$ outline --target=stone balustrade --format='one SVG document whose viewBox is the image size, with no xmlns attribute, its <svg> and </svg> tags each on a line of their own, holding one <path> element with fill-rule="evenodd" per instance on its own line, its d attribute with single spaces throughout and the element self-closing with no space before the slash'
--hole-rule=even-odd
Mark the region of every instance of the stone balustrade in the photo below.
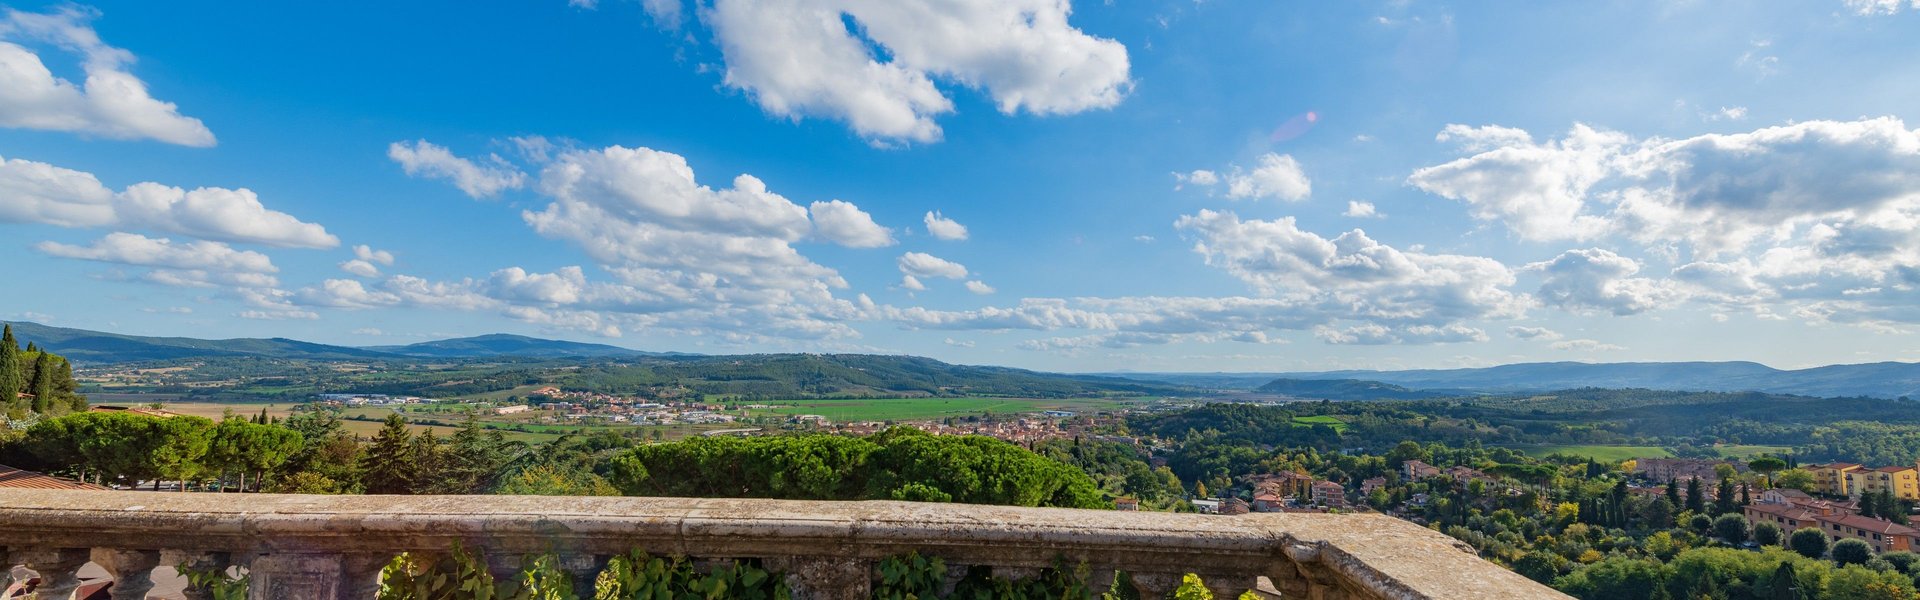
<svg viewBox="0 0 1920 600">
<path fill-rule="evenodd" d="M 152 585 L 147 575 L 157 566 L 186 565 L 200 570 L 244 566 L 252 599 L 360 599 L 373 597 L 381 567 L 401 552 L 436 553 L 460 546 L 482 550 L 500 576 L 516 571 L 521 556 L 553 552 L 580 583 L 591 582 L 610 557 L 637 548 L 649 553 L 710 559 L 757 558 L 770 570 L 784 573 L 797 598 L 867 598 L 879 559 L 911 553 L 942 557 L 958 577 L 967 565 L 992 567 L 996 575 L 1023 577 L 1059 563 L 1085 564 L 1103 586 L 1116 570 L 1128 572 L 1146 597 L 1162 597 L 1186 573 L 1198 573 L 1220 598 L 1233 598 L 1262 580 L 1282 597 L 1321 600 L 1373 598 L 1565 598 L 1560 594 L 1486 561 L 1452 538 L 1401 520 L 1379 515 L 1271 514 L 1228 516 L 874 501 L 850 502 L 673 498 L 486 496 L 335 496 L 27 490 L 0 490 L 0 557 L 38 572 L 45 599 L 78 585 L 75 572 L 90 560 L 114 576 L 112 598 L 142 598 Z M 206 597 L 203 591 L 188 589 L 189 598 Z"/>
</svg>

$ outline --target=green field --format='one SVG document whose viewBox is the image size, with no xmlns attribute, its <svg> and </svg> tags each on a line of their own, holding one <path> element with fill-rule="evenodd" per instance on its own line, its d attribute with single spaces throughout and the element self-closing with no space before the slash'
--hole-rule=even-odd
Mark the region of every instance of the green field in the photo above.
<svg viewBox="0 0 1920 600">
<path fill-rule="evenodd" d="M 885 421 L 930 420 L 951 417 L 981 416 L 987 414 L 1005 415 L 1053 410 L 1061 410 L 1079 413 L 1115 409 L 1145 401 L 1141 399 L 1074 398 L 1067 399 L 984 398 L 967 397 L 959 398 L 808 399 L 800 400 L 773 400 L 741 402 L 742 405 L 762 405 L 772 407 L 749 409 L 753 415 L 819 415 L 836 422 L 849 421 Z"/>
<path fill-rule="evenodd" d="M 1671 452 L 1662 447 L 1652 446 L 1578 445 L 1537 445 L 1533 446 L 1508 446 L 1530 456 L 1542 457 L 1556 453 L 1577 456 L 1584 456 L 1600 461 L 1613 462 L 1641 458 L 1662 458 L 1674 456 Z"/>
<path fill-rule="evenodd" d="M 1292 420 L 1292 425 L 1300 427 L 1310 427 L 1316 425 L 1326 425 L 1332 428 L 1337 432 L 1344 432 L 1348 426 L 1347 422 L 1342 421 L 1336 417 L 1325 415 L 1316 415 L 1318 416 L 1295 417 Z"/>
</svg>

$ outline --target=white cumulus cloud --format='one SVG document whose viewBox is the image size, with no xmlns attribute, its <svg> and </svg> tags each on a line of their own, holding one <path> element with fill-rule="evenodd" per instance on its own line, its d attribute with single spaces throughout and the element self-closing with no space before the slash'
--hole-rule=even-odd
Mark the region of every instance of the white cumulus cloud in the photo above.
<svg viewBox="0 0 1920 600">
<path fill-rule="evenodd" d="M 1517 339 L 1540 340 L 1557 340 L 1564 336 L 1558 332 L 1544 327 L 1520 326 L 1509 326 L 1507 330 L 1508 335 Z"/>
<path fill-rule="evenodd" d="M 897 259 L 897 266 L 903 274 L 919 277 L 935 277 L 951 279 L 964 279 L 968 274 L 967 268 L 960 264 L 920 252 L 906 252 Z"/>
<path fill-rule="evenodd" d="M 769 114 L 787 118 L 821 117 L 844 121 L 858 134 L 879 144 L 938 141 L 943 135 L 935 117 L 954 111 L 953 102 L 935 83 L 944 82 L 988 92 L 1001 113 L 1068 114 L 1117 106 L 1130 86 L 1127 49 L 1115 40 L 1093 37 L 1069 24 L 1070 4 L 1057 0 L 717 0 L 699 14 L 712 29 L 724 60 L 724 84 L 744 91 Z"/>
<path fill-rule="evenodd" d="M 65 227 L 138 228 L 179 234 L 210 240 L 286 247 L 333 248 L 340 241 L 317 224 L 303 222 L 285 213 L 266 209 L 252 190 L 206 187 L 189 190 L 150 182 L 138 183 L 115 193 L 90 174 L 34 161 L 0 158 L 0 211 L 0 222 L 41 223 Z"/>
<path fill-rule="evenodd" d="M 937 211 L 927 212 L 923 220 L 926 230 L 937 239 L 952 241 L 966 240 L 969 236 L 968 228 L 952 219 L 947 218 Z"/>
<path fill-rule="evenodd" d="M 402 166 L 405 173 L 411 176 L 447 180 L 474 199 L 491 198 L 506 190 L 525 187 L 526 175 L 497 155 L 491 155 L 485 165 L 455 155 L 446 148 L 421 139 L 410 142 L 394 142 L 389 145 L 388 157 Z"/>
<path fill-rule="evenodd" d="M 889 229 L 877 224 L 870 215 L 853 204 L 839 200 L 812 203 L 809 208 L 816 235 L 824 239 L 844 246 L 856 248 L 873 248 L 893 245 L 895 241 Z"/>
<path fill-rule="evenodd" d="M 127 69 L 136 60 L 131 52 L 105 44 L 90 24 L 99 14 L 92 9 L 69 5 L 40 14 L 6 8 L 0 16 L 0 126 L 20 128 L 76 132 L 118 139 L 148 139 L 185 146 L 206 147 L 216 145 L 214 134 L 198 119 L 181 115 L 174 104 L 153 98 L 145 83 Z M 55 75 L 40 56 L 23 44 L 35 44 L 79 55 L 84 78 L 79 84 Z"/>
<path fill-rule="evenodd" d="M 1377 212 L 1375 205 L 1369 202 L 1355 200 L 1348 202 L 1348 208 L 1343 213 L 1344 216 L 1355 218 L 1380 218 L 1386 216 Z"/>
<path fill-rule="evenodd" d="M 237 250 L 226 244 L 207 241 L 175 242 L 166 238 L 151 238 L 136 234 L 116 232 L 107 235 L 87 247 L 50 242 L 36 244 L 34 249 L 51 256 L 157 268 L 263 274 L 270 274 L 278 271 L 267 255 L 252 251 Z"/>
</svg>

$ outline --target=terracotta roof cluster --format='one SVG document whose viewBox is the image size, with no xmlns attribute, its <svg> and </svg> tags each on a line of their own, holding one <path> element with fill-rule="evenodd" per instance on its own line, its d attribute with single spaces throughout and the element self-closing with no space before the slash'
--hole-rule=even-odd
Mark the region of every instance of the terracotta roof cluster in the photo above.
<svg viewBox="0 0 1920 600">
<path fill-rule="evenodd" d="M 95 485 L 13 468 L 5 465 L 0 465 L 0 488 L 76 490 L 108 490 L 108 488 Z"/>
</svg>

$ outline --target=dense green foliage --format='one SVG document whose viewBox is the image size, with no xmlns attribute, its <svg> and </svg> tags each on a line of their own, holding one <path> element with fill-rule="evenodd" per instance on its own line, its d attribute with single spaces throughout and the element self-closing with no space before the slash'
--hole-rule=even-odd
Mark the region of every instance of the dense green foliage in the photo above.
<svg viewBox="0 0 1920 600">
<path fill-rule="evenodd" d="M 66 358 L 43 349 L 30 342 L 25 350 L 21 348 L 11 325 L 0 326 L 0 416 L 16 421 L 29 420 L 36 417 L 59 416 L 86 409 L 86 398 L 77 393 L 77 386 L 72 374 L 72 367 Z"/>
<path fill-rule="evenodd" d="M 655 496 L 744 497 L 833 500 L 888 499 L 1030 506 L 1108 507 L 1092 479 L 1077 469 L 999 440 L 977 436 L 935 436 L 907 428 L 896 428 L 865 438 L 819 435 L 801 435 L 743 438 L 696 438 L 680 442 L 638 446 L 614 458 L 612 483 L 626 494 Z"/>
</svg>

